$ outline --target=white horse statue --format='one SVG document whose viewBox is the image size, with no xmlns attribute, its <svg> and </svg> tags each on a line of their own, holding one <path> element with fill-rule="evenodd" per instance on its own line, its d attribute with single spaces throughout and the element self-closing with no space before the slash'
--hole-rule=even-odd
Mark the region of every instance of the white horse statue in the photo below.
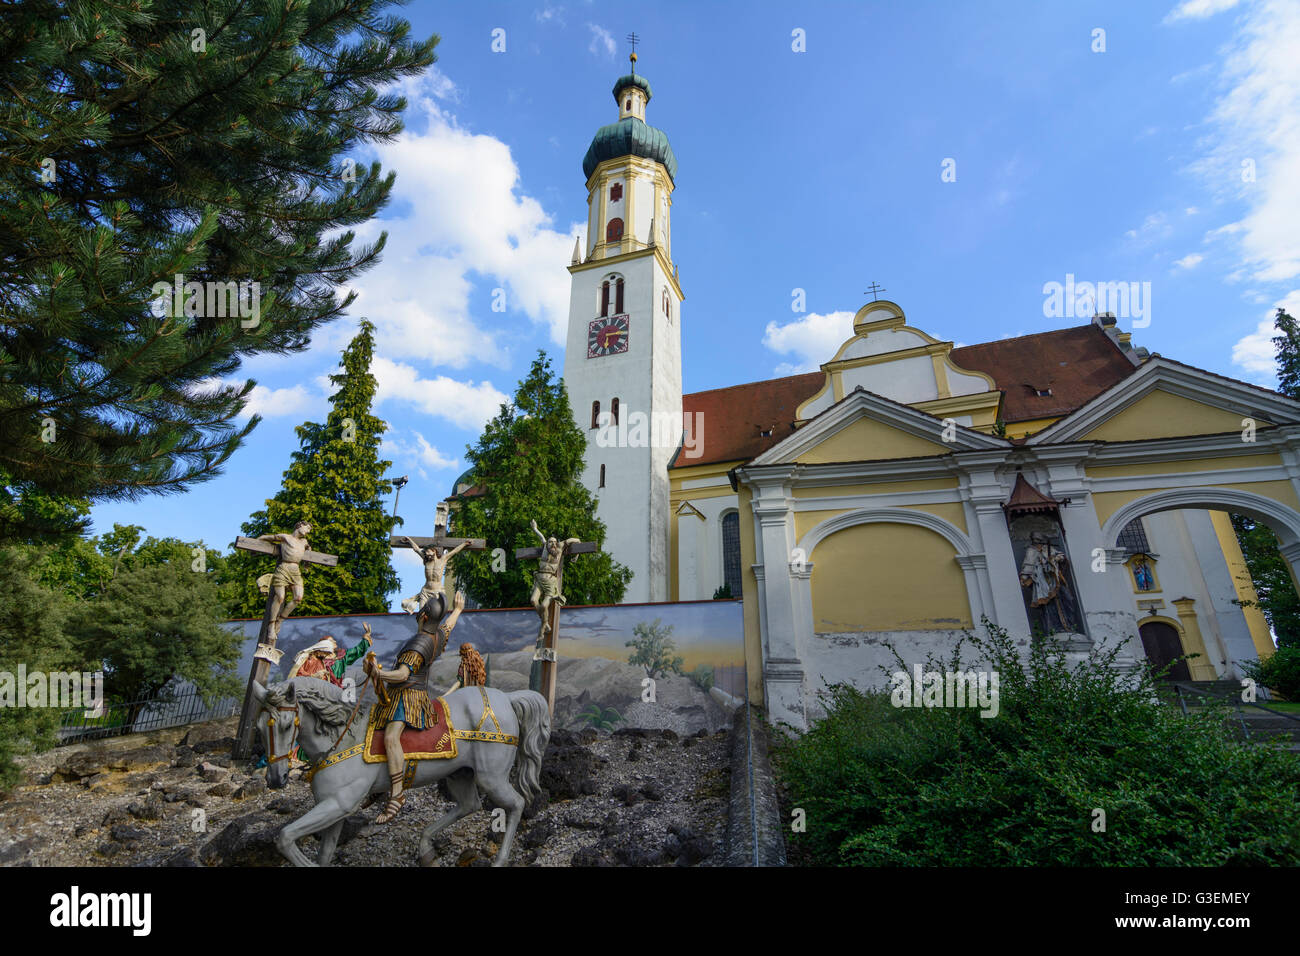
<svg viewBox="0 0 1300 956">
<path fill-rule="evenodd" d="M 345 818 L 357 811 L 370 794 L 387 793 L 390 785 L 387 762 L 370 763 L 361 759 L 368 723 L 355 705 L 344 701 L 341 688 L 314 677 L 297 677 L 270 687 L 254 685 L 255 703 L 260 709 L 259 723 L 268 760 L 267 783 L 274 790 L 287 785 L 290 755 L 296 742 L 300 755 L 313 762 L 308 774 L 316 804 L 307 814 L 285 826 L 276 837 L 277 848 L 296 866 L 330 865 Z M 409 787 L 425 786 L 446 778 L 457 806 L 425 828 L 420 841 L 420 865 L 433 864 L 432 839 L 442 829 L 480 808 L 480 790 L 507 811 L 507 827 L 493 866 L 505 866 L 525 804 L 540 788 L 540 767 L 551 732 L 549 709 L 543 695 L 530 691 L 507 692 L 474 686 L 444 696 L 453 728 L 481 727 L 487 701 L 498 719 L 499 731 L 492 733 L 455 729 L 457 752 L 454 758 L 420 760 Z M 296 843 L 300 837 L 320 833 L 320 846 L 316 864 L 311 862 Z M 518 761 L 518 790 L 510 781 L 511 770 Z"/>
</svg>

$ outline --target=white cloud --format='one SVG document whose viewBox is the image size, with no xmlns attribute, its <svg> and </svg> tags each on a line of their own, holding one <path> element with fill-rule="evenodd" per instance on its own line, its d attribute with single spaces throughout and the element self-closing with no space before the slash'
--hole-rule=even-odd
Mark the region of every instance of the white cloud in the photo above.
<svg viewBox="0 0 1300 956">
<path fill-rule="evenodd" d="M 1275 350 L 1272 339 L 1276 332 L 1274 325 L 1277 308 L 1282 308 L 1291 316 L 1300 316 L 1300 289 L 1290 293 L 1267 311 L 1266 316 L 1259 322 L 1256 331 L 1242 338 L 1233 345 L 1232 362 L 1246 371 L 1257 382 L 1272 384 L 1276 373 Z"/>
<path fill-rule="evenodd" d="M 416 469 L 421 478 L 429 478 L 426 468 L 435 470 L 460 468 L 459 458 L 445 456 L 417 430 L 412 430 L 414 442 L 407 441 L 400 437 L 399 430 L 391 429 L 386 433 L 381 446 L 381 455 L 392 461 L 400 467 L 404 463 L 416 465 Z"/>
<path fill-rule="evenodd" d="M 538 200 L 520 192 L 520 174 L 509 147 L 497 138 L 464 130 L 438 101 L 455 87 L 440 77 L 411 79 L 396 86 L 408 99 L 408 128 L 397 141 L 376 147 L 380 162 L 399 173 L 393 199 L 402 216 L 371 221 L 357 231 L 359 240 L 373 239 L 382 228 L 390 234 L 383 261 L 357 281 L 358 299 L 352 313 L 373 317 L 378 327 L 378 350 L 383 354 L 458 368 L 475 361 L 503 365 L 509 361 L 497 336 L 479 328 L 474 315 L 491 316 L 495 289 L 501 289 L 507 315 L 545 326 L 554 344 L 562 344 L 567 328 L 569 276 L 566 270 L 580 223 L 559 232 Z M 423 132 L 411 131 L 423 119 Z"/>
<path fill-rule="evenodd" d="M 1189 254 L 1175 261 L 1173 265 L 1178 268 L 1188 270 L 1193 269 L 1203 261 L 1204 257 L 1196 253 L 1189 253 Z"/>
<path fill-rule="evenodd" d="M 1166 23 L 1182 20 L 1203 19 L 1236 6 L 1241 0 L 1184 0 L 1164 18 Z"/>
<path fill-rule="evenodd" d="M 1157 239 L 1169 235 L 1171 231 L 1166 215 L 1160 211 L 1147 216 L 1139 227 L 1125 232 L 1125 237 L 1142 245 L 1148 245 Z"/>
<path fill-rule="evenodd" d="M 768 323 L 762 340 L 764 345 L 776 352 L 795 356 L 795 361 L 780 364 L 775 370 L 776 375 L 787 375 L 816 370 L 822 363 L 830 361 L 841 345 L 852 336 L 853 311 L 839 311 L 826 314 L 809 313 L 782 326 L 774 321 Z"/>
<path fill-rule="evenodd" d="M 311 392 L 303 385 L 299 384 L 286 388 L 270 388 L 257 384 L 250 393 L 248 401 L 239 417 L 246 419 L 257 413 L 267 419 L 288 416 L 311 417 L 305 414 L 309 410 L 325 404 L 323 395 Z M 232 380 L 229 384 L 243 384 Z"/>
<path fill-rule="evenodd" d="M 488 382 L 463 382 L 444 376 L 423 379 L 414 367 L 393 361 L 382 356 L 375 356 L 370 369 L 377 379 L 376 405 L 388 401 L 405 402 L 426 414 L 443 418 L 462 428 L 477 431 L 498 412 L 500 405 L 510 399 Z"/>
<path fill-rule="evenodd" d="M 1245 9 L 1236 22 L 1238 31 L 1230 42 L 1220 78 L 1227 91 L 1219 98 L 1209 118 L 1214 131 L 1207 143 L 1208 152 L 1192 166 L 1219 199 L 1245 204 L 1247 211 L 1240 220 L 1214 231 L 1213 235 L 1233 235 L 1240 262 L 1237 274 L 1264 282 L 1289 282 L 1300 276 L 1300 180 L 1294 173 L 1300 166 L 1300 56 L 1300 6 L 1289 0 L 1264 0 Z M 1250 181 L 1243 163 L 1254 169 L 1254 181 Z"/>
<path fill-rule="evenodd" d="M 616 45 L 613 37 L 609 31 L 593 23 L 587 23 L 593 37 L 589 45 L 589 52 L 598 55 L 603 51 L 605 55 L 612 58 L 616 51 Z"/>
</svg>

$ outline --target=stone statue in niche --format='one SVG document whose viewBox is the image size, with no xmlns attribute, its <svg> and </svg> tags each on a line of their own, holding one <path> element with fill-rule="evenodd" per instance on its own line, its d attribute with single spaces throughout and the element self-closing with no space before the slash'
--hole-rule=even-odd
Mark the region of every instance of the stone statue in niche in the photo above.
<svg viewBox="0 0 1300 956">
<path fill-rule="evenodd" d="M 1082 633 L 1082 620 L 1070 569 L 1059 527 L 1051 519 L 1041 516 L 1027 516 L 1013 520 L 1012 537 L 1020 560 L 1019 575 L 1032 632 L 1044 634 Z"/>
</svg>

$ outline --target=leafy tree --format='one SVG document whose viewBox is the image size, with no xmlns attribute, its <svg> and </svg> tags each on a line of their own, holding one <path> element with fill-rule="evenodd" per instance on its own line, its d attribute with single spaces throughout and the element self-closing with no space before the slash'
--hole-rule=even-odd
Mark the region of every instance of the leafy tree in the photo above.
<svg viewBox="0 0 1300 956">
<path fill-rule="evenodd" d="M 240 687 L 231 670 L 238 660 L 241 636 L 222 626 L 225 610 L 216 583 L 207 575 L 193 571 L 189 558 L 119 569 L 96 600 L 79 604 L 71 615 L 70 628 L 79 643 L 81 654 L 92 666 L 99 665 L 105 673 L 105 697 L 122 702 L 169 697 L 173 676 L 190 681 L 208 698 L 236 695 Z M 127 719 L 128 725 L 137 716 L 132 712 Z"/>
<path fill-rule="evenodd" d="M 1280 553 L 1278 540 L 1271 528 L 1247 516 L 1234 514 L 1231 518 L 1258 600 L 1238 602 L 1245 606 L 1257 606 L 1261 610 L 1281 647 L 1300 647 L 1300 599 L 1286 562 Z M 1279 307 L 1275 320 L 1275 327 L 1279 334 L 1272 339 L 1276 351 L 1278 391 L 1291 398 L 1300 398 L 1300 330 L 1295 319 Z"/>
<path fill-rule="evenodd" d="M 502 405 L 496 418 L 488 423 L 476 446 L 466 448 L 474 482 L 484 493 L 460 498 L 454 526 L 458 535 L 483 538 L 505 551 L 504 571 L 494 566 L 491 552 L 462 552 L 454 561 L 456 580 L 481 607 L 515 607 L 528 604 L 535 561 L 518 562 L 513 550 L 539 544 L 529 525 L 533 519 L 547 536 L 603 542 L 605 526 L 596 516 L 596 501 L 580 480 L 587 439 L 574 423 L 564 382 L 554 378 L 548 357 L 540 350 L 526 378 L 520 382 L 512 403 Z M 633 573 L 607 553 L 597 552 L 566 559 L 562 590 L 570 604 L 613 604 L 621 600 Z"/>
<path fill-rule="evenodd" d="M 27 499 L 29 489 L 94 500 L 134 499 L 147 492 L 173 492 L 214 476 L 258 421 L 233 424 L 255 383 L 227 384 L 245 356 L 301 351 L 317 328 L 344 313 L 356 294 L 335 294 L 375 263 L 386 238 L 355 248 L 352 228 L 373 218 L 389 199 L 395 175 L 348 163 L 368 143 L 391 141 L 400 131 L 405 99 L 380 90 L 431 65 L 437 40 L 411 41 L 407 22 L 389 15 L 390 0 L 228 0 L 104 3 L 99 0 L 29 0 L 0 6 L 0 391 L 0 466 L 7 474 L 0 500 Z M 187 290 L 168 305 L 161 291 L 178 277 L 206 285 L 202 295 Z M 244 314 L 232 314 L 231 283 L 244 283 Z"/>
<path fill-rule="evenodd" d="M 677 647 L 670 636 L 673 630 L 673 625 L 663 625 L 658 617 L 652 622 L 640 622 L 633 627 L 635 638 L 624 645 L 635 649 L 629 659 L 628 664 L 645 667 L 646 675 L 652 679 L 669 672 L 681 674 L 685 657 L 673 654 Z"/>
<path fill-rule="evenodd" d="M 296 429 L 301 443 L 284 475 L 281 491 L 243 525 L 242 532 L 251 537 L 274 532 L 290 532 L 300 519 L 312 524 L 311 548 L 339 556 L 338 567 L 303 566 L 306 596 L 295 614 L 341 614 L 385 611 L 388 597 L 400 584 L 391 563 L 390 535 L 396 519 L 386 514 L 383 498 L 392 491 L 391 482 L 382 477 L 392 462 L 378 459 L 378 450 L 386 424 L 370 413 L 377 382 L 370 370 L 373 351 L 374 324 L 362 320 L 359 331 L 343 353 L 340 372 L 329 379 L 339 389 L 331 398 L 331 408 L 325 424 L 306 423 Z M 238 550 L 228 558 L 228 571 L 232 584 L 232 615 L 258 617 L 264 613 L 266 599 L 256 590 L 256 578 L 274 569 L 271 558 Z"/>
<path fill-rule="evenodd" d="M 109 583 L 120 570 L 130 570 L 167 563 L 190 566 L 192 571 L 205 574 L 220 587 L 225 579 L 225 557 L 217 550 L 172 538 L 142 537 L 144 530 L 141 526 L 115 524 L 111 531 L 97 537 L 76 539 L 61 547 L 43 549 L 32 571 L 39 583 L 81 601 L 92 600 L 106 590 Z"/>
<path fill-rule="evenodd" d="M 47 493 L 31 481 L 17 481 L 0 467 L 0 544 L 56 543 L 69 540 L 84 533 L 89 524 L 90 502 L 84 498 L 71 498 Z"/>
<path fill-rule="evenodd" d="M 54 671 L 79 669 L 79 659 L 68 638 L 66 623 L 73 604 L 67 596 L 39 584 L 33 569 L 40 556 L 33 549 L 14 547 L 0 550 L 0 670 L 16 675 L 21 664 L 29 670 Z M 54 746 L 59 719 L 58 711 L 46 708 L 0 707 L 0 793 L 21 781 L 20 770 L 11 760 L 15 755 L 33 750 L 44 750 Z"/>
</svg>

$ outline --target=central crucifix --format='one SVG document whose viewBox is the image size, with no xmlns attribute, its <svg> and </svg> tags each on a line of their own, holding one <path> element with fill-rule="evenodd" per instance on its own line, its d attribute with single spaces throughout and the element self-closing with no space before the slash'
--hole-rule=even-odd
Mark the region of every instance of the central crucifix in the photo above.
<svg viewBox="0 0 1300 956">
<path fill-rule="evenodd" d="M 424 564 L 426 580 L 419 594 L 402 602 L 403 609 L 416 614 L 418 630 L 432 634 L 448 608 L 443 588 L 443 579 L 447 563 L 462 550 L 486 550 L 486 539 L 449 537 L 447 533 L 450 514 L 449 502 L 443 501 L 436 506 L 434 535 L 430 537 L 414 536 L 391 536 L 390 545 L 394 550 L 409 548 L 417 553 Z"/>
<path fill-rule="evenodd" d="M 538 558 L 538 570 L 534 572 L 531 602 L 541 621 L 530 677 L 530 689 L 543 694 L 553 716 L 554 709 L 557 669 L 556 649 L 558 644 L 560 612 L 566 601 L 562 593 L 563 560 L 566 555 L 599 552 L 598 542 L 583 542 L 576 538 L 569 538 L 561 542 L 554 537 L 546 538 L 533 520 L 530 527 L 542 542 L 541 547 L 515 549 L 515 557 L 520 560 Z"/>
</svg>

